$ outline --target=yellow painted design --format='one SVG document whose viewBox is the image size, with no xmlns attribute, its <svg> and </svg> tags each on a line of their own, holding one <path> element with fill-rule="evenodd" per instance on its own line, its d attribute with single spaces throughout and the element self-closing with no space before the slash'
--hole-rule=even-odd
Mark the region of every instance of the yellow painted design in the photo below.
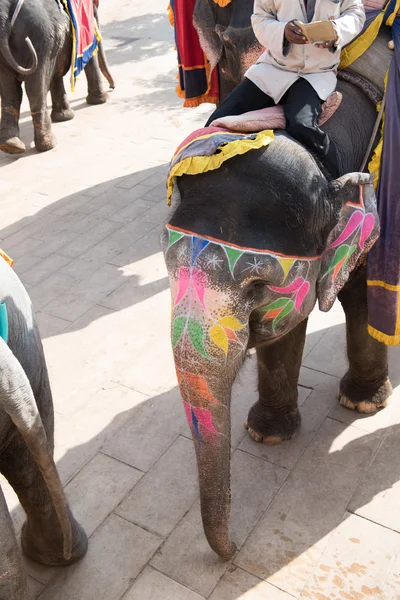
<svg viewBox="0 0 400 600">
<path fill-rule="evenodd" d="M 295 259 L 289 258 L 278 258 L 278 261 L 281 266 L 284 273 L 284 280 L 282 281 L 285 281 L 289 273 L 291 268 L 293 265 L 295 261 Z"/>
<path fill-rule="evenodd" d="M 237 321 L 239 320 L 233 316 L 226 316 L 228 317 L 223 317 L 217 322 L 223 327 L 224 327 L 237 331 L 242 329 L 246 326 Z"/>
<path fill-rule="evenodd" d="M 222 349 L 226 356 L 228 354 L 229 342 L 228 338 L 224 330 L 220 325 L 216 324 L 211 328 L 210 333 L 210 338 L 218 347 Z"/>
<path fill-rule="evenodd" d="M 255 139 L 241 139 L 230 142 L 220 147 L 218 153 L 211 156 L 200 156 L 188 157 L 177 163 L 171 170 L 168 176 L 167 188 L 168 188 L 167 200 L 169 206 L 171 203 L 174 180 L 177 177 L 183 175 L 195 175 L 209 171 L 218 169 L 224 162 L 235 156 L 243 154 L 251 150 L 258 149 L 271 143 L 274 138 L 274 132 L 271 130 L 265 130 L 258 133 Z"/>
</svg>

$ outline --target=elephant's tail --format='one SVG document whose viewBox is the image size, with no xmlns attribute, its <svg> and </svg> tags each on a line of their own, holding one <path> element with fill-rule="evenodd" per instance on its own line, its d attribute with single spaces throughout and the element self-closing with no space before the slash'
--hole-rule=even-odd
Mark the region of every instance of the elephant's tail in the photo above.
<svg viewBox="0 0 400 600">
<path fill-rule="evenodd" d="M 109 69 L 108 63 L 105 54 L 103 44 L 101 41 L 99 44 L 98 56 L 99 58 L 99 63 L 100 69 L 102 73 L 107 80 L 110 86 L 110 89 L 115 89 L 115 83 Z"/>
<path fill-rule="evenodd" d="M 48 488 L 63 535 L 63 553 L 66 560 L 70 559 L 72 552 L 72 535 L 69 509 L 55 463 L 48 443 L 46 434 L 29 381 L 20 363 L 3 339 L 0 338 L 2 361 L 0 372 L 0 406 L 9 416 L 22 436 L 38 467 Z"/>
<path fill-rule="evenodd" d="M 6 60 L 10 67 L 20 74 L 26 76 L 33 74 L 36 70 L 38 65 L 38 58 L 34 47 L 29 37 L 25 37 L 25 42 L 32 58 L 32 63 L 31 67 L 27 68 L 20 66 L 12 55 L 9 44 L 9 36 L 0 37 L 0 51 L 4 58 Z M 11 31 L 22 7 L 24 0 L 18 0 L 17 5 L 10 20 L 10 29 Z"/>
</svg>

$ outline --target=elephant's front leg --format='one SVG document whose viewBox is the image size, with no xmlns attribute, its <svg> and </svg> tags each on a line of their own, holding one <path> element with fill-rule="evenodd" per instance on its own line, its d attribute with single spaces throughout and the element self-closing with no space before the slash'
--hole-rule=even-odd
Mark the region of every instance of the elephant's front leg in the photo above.
<svg viewBox="0 0 400 600">
<path fill-rule="evenodd" d="M 0 138 L 0 150 L 10 154 L 16 154 L 23 153 L 26 149 L 25 145 L 20 139 L 19 126 L 20 108 L 22 100 L 22 83 L 16 79 L 15 74 L 3 72 L 0 77 L 1 113 Z"/>
<path fill-rule="evenodd" d="M 250 409 L 245 426 L 253 440 L 267 444 L 277 444 L 292 437 L 300 424 L 300 414 L 298 408 L 298 380 L 306 334 L 307 320 L 304 320 L 281 339 L 273 344 L 257 347 L 258 383 L 259 399 Z"/>
<path fill-rule="evenodd" d="M 12 522 L 3 493 L 0 485 L 0 600 L 31 600 L 31 596 L 29 592 L 26 573 L 24 568 L 16 539 Z"/>
<path fill-rule="evenodd" d="M 360 267 L 338 295 L 346 316 L 347 353 L 349 362 L 349 369 L 341 381 L 339 391 L 339 401 L 345 407 L 365 413 L 372 413 L 388 405 L 392 389 L 388 374 L 388 358 L 387 347 L 370 336 L 368 332 L 368 317 L 366 271 L 366 267 Z"/>
</svg>

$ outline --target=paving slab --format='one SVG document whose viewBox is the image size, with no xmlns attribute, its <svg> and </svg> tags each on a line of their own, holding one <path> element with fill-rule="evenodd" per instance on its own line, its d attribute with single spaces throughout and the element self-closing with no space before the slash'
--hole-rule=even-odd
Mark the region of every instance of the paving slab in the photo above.
<svg viewBox="0 0 400 600">
<path fill-rule="evenodd" d="M 88 552 L 82 561 L 60 572 L 55 580 L 49 584 L 41 595 L 41 600 L 77 600 L 119 600 L 131 583 L 159 546 L 162 540 L 156 536 L 138 527 L 115 515 L 110 515 L 93 536 L 90 541 Z"/>
<path fill-rule="evenodd" d="M 204 600 L 201 596 L 162 574 L 156 570 L 151 568 L 146 568 L 145 570 L 131 589 L 124 597 L 124 600 Z"/>
<path fill-rule="evenodd" d="M 242 600 L 291 600 L 295 597 L 287 593 L 239 568 L 232 565 L 228 569 L 209 598 L 209 600 L 236 600 L 239 598 Z"/>
<path fill-rule="evenodd" d="M 136 485 L 115 510 L 116 514 L 138 525 L 163 537 L 168 536 L 194 502 L 198 496 L 197 468 L 194 448 L 192 441 L 179 436 L 177 439 L 146 474 L 140 483 Z"/>
</svg>

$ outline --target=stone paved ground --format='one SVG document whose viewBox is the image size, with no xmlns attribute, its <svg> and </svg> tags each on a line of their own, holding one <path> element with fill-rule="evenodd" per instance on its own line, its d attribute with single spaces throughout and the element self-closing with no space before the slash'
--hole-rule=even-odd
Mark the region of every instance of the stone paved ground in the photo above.
<svg viewBox="0 0 400 600">
<path fill-rule="evenodd" d="M 85 82 L 81 80 L 73 98 L 76 120 L 54 127 L 60 143 L 56 150 L 40 156 L 31 148 L 23 158 L 0 157 L 2 224 L 0 243 L 16 260 L 15 267 L 28 289 L 39 317 L 54 392 L 56 415 L 56 459 L 73 509 L 91 538 L 86 560 L 67 569 L 49 569 L 27 562 L 33 593 L 42 600 L 288 600 L 295 598 L 360 600 L 365 599 L 395 600 L 400 598 L 400 387 L 394 395 L 391 406 L 374 417 L 362 417 L 338 406 L 334 396 L 345 367 L 343 314 L 337 305 L 327 316 L 317 312 L 311 318 L 300 384 L 302 428 L 294 440 L 273 448 L 252 443 L 242 426 L 247 410 L 256 398 L 254 360 L 249 360 L 235 389 L 233 417 L 233 497 L 232 532 L 241 549 L 232 564 L 223 563 L 209 550 L 201 530 L 194 455 L 177 388 L 169 344 L 169 297 L 166 272 L 157 238 L 169 211 L 165 204 L 164 181 L 169 157 L 186 134 L 202 123 L 211 106 L 184 112 L 174 92 L 176 70 L 172 36 L 165 12 L 165 0 L 114 0 L 101 6 L 108 57 L 118 86 L 107 105 L 100 107 L 85 106 Z M 24 518 L 13 494 L 2 481 L 18 532 Z M 400 384 L 400 351 L 391 350 L 393 385 Z M 23 140 L 31 143 L 32 128 L 25 103 L 22 118 Z"/>
</svg>

